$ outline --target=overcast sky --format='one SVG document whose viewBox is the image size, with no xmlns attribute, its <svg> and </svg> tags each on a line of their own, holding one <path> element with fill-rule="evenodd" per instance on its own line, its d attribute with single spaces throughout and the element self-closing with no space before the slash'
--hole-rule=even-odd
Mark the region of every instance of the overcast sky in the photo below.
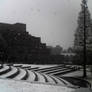
<svg viewBox="0 0 92 92">
<path fill-rule="evenodd" d="M 41 37 L 41 41 L 44 43 L 47 43 L 47 45 L 53 45 L 51 46 L 59 45 L 64 46 L 62 47 L 66 48 L 73 45 L 74 35 L 75 30 L 77 26 L 77 21 L 78 13 L 80 10 L 80 6 L 81 0 L 0 0 L 0 22 L 13 23 L 19 22 L 26 23 L 27 25 L 27 30 L 30 34 L 34 36 Z M 92 13 L 92 4 L 91 6 L 92 0 L 89 0 L 88 4 L 90 12 Z"/>
</svg>

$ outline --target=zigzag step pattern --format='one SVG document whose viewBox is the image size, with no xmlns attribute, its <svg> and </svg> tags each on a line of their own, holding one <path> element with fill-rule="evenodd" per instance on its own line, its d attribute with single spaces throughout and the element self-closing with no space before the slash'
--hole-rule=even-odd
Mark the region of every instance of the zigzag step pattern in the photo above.
<svg viewBox="0 0 92 92">
<path fill-rule="evenodd" d="M 22 67 L 22 65 L 15 65 L 17 66 L 13 65 L 0 65 L 0 77 L 3 78 L 8 78 L 16 80 L 25 80 L 29 82 L 38 82 L 43 83 L 58 84 L 65 84 L 65 82 L 59 78 L 53 75 L 63 74 L 67 72 L 73 71 L 74 69 L 70 67 L 66 67 L 63 65 L 59 65 L 52 67 L 45 68 L 39 69 L 39 67 L 35 67 L 33 68 L 30 66 L 26 67 L 28 66 Z"/>
</svg>

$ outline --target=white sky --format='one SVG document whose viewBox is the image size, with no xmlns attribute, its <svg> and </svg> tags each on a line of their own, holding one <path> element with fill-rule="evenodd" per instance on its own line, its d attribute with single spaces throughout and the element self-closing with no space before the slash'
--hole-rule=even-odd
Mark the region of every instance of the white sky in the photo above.
<svg viewBox="0 0 92 92">
<path fill-rule="evenodd" d="M 59 45 L 64 46 L 62 47 L 66 48 L 73 45 L 74 35 L 75 30 L 77 26 L 77 21 L 78 13 L 80 10 L 81 5 L 80 7 L 81 0 L 0 0 L 0 22 L 12 23 L 19 22 L 26 23 L 27 25 L 27 31 L 31 33 L 30 34 L 34 36 L 41 37 L 41 39 L 43 43 L 47 43 L 47 45 L 53 45 L 51 46 Z M 90 12 L 92 13 L 92 5 L 91 7 L 92 0 L 89 0 L 88 4 Z"/>
</svg>

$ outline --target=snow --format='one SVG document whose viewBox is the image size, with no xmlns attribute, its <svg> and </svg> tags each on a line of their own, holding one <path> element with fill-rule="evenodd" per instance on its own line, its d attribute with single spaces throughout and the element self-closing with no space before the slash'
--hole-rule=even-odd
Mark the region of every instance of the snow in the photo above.
<svg viewBox="0 0 92 92">
<path fill-rule="evenodd" d="M 61 76 L 73 77 L 79 77 L 83 76 L 83 69 L 80 69 L 82 70 L 71 72 L 73 73 L 68 73 Z M 92 73 L 89 71 L 87 71 L 87 76 L 86 80 L 90 82 L 91 84 L 91 89 L 92 87 Z"/>
<path fill-rule="evenodd" d="M 23 81 L 19 81 L 4 79 L 0 79 L 0 92 L 92 92 L 88 89 L 83 88 L 81 89 L 75 89 L 63 86 L 57 85 L 59 86 L 55 85 L 41 84 L 42 83 L 38 84 L 40 83 L 30 83 Z"/>
<path fill-rule="evenodd" d="M 76 71 L 62 75 L 62 76 L 66 76 L 69 77 L 67 76 L 72 77 L 78 77 L 83 76 L 83 70 L 78 70 Z M 92 79 L 92 75 L 90 71 L 87 71 L 87 75 L 89 78 L 89 75 Z"/>
<path fill-rule="evenodd" d="M 67 76 L 72 77 L 70 76 L 74 77 L 72 76 L 76 77 L 74 76 L 78 77 L 76 76 L 82 76 L 83 74 L 83 72 L 79 70 L 80 71 L 76 71 L 69 73 L 62 75 L 63 76 Z"/>
<path fill-rule="evenodd" d="M 39 82 L 41 82 L 45 83 L 45 79 L 44 76 L 37 72 L 35 72 L 37 76 Z"/>
<path fill-rule="evenodd" d="M 65 72 L 72 70 L 73 69 L 66 69 L 64 70 L 58 71 L 58 70 L 55 72 L 51 71 L 53 72 L 48 72 L 46 73 L 52 75 L 56 74 L 61 73 L 61 75 Z"/>
<path fill-rule="evenodd" d="M 17 65 L 22 65 L 24 67 L 28 66 L 29 67 L 30 66 L 32 68 L 39 67 L 39 69 L 44 68 L 53 67 L 54 66 L 58 66 L 56 65 L 51 64 L 53 65 L 43 65 L 31 64 L 14 64 L 14 66 Z"/>
<path fill-rule="evenodd" d="M 26 75 L 26 71 L 25 70 L 20 68 L 19 71 L 20 69 L 20 73 L 15 77 L 13 78 L 16 80 L 20 80 Z"/>
<path fill-rule="evenodd" d="M 47 79 L 49 83 L 55 84 L 55 81 L 49 76 L 45 74 L 42 75 L 46 76 Z"/>
<path fill-rule="evenodd" d="M 81 88 L 75 89 L 71 87 L 70 88 L 67 84 L 66 87 L 63 82 L 60 81 L 60 80 L 53 76 L 44 74 L 39 72 L 37 72 L 30 70 L 26 70 L 28 71 L 28 75 L 29 75 L 27 79 L 28 80 L 22 81 L 24 80 L 21 80 L 27 73 L 25 69 L 23 69 L 20 67 L 17 68 L 13 66 L 11 66 L 11 71 L 10 71 L 7 73 L 0 75 L 3 78 L 0 78 L 0 92 L 92 92 L 92 91 L 91 91 L 87 88 Z M 23 64 L 25 65 L 21 64 L 15 64 L 18 65 L 22 65 L 23 67 L 30 66 L 32 68 L 39 67 L 40 69 L 49 67 L 58 66 L 56 65 L 39 65 Z M 71 73 L 64 74 L 63 76 L 73 76 L 71 77 L 75 76 L 77 77 L 78 76 L 82 76 L 83 74 L 83 70 L 78 70 L 80 71 L 75 71 Z M 17 70 L 18 68 L 20 72 L 19 73 L 14 79 L 2 79 L 13 74 L 17 72 Z M 90 81 L 91 81 L 92 84 L 92 77 L 91 73 L 88 71 L 87 70 L 87 75 L 91 78 L 87 80 Z M 8 67 L 10 66 L 3 65 L 5 66 L 1 69 L 0 70 L 2 72 L 10 68 Z M 58 84 L 55 83 L 55 79 L 58 83 Z M 46 83 L 46 78 L 49 81 L 47 82 Z M 37 79 L 37 81 L 33 81 L 35 80 L 36 77 Z M 64 81 L 63 78 L 62 80 Z M 55 69 L 54 71 L 56 71 Z"/>
<path fill-rule="evenodd" d="M 1 70 L 0 68 L 0 72 L 1 72 L 5 71 L 9 69 L 9 66 L 5 66 L 5 64 Z"/>
<path fill-rule="evenodd" d="M 0 75 L 0 77 L 5 78 L 10 76 L 11 75 L 15 74 L 18 70 L 16 67 L 11 67 L 11 71 L 9 71 L 9 72 L 2 75 Z"/>
<path fill-rule="evenodd" d="M 35 80 L 35 74 L 31 71 L 28 70 L 29 76 L 28 75 L 27 81 L 31 81 L 31 82 Z"/>
<path fill-rule="evenodd" d="M 54 73 L 59 71 L 59 72 L 64 70 L 68 68 L 64 68 L 60 67 L 60 68 L 55 69 L 57 68 L 51 69 L 50 69 L 38 70 L 41 72 L 47 73 L 54 72 Z"/>
<path fill-rule="evenodd" d="M 51 76 L 53 78 L 57 81 L 58 84 L 64 85 L 64 83 L 60 81 L 62 81 L 55 77 L 55 76 Z M 50 76 L 50 75 L 49 75 Z"/>
</svg>

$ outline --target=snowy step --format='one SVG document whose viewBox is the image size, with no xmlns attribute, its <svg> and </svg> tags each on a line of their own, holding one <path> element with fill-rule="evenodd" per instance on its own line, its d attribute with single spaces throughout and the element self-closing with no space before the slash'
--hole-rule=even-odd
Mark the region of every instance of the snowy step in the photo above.
<svg viewBox="0 0 92 92">
<path fill-rule="evenodd" d="M 43 74 L 45 77 L 47 81 L 45 81 L 52 84 L 56 84 L 56 81 L 54 80 L 52 80 L 54 79 L 46 74 Z"/>
<path fill-rule="evenodd" d="M 29 74 L 27 70 L 25 68 L 26 74 L 21 80 L 27 80 L 27 79 L 29 76 Z"/>
<path fill-rule="evenodd" d="M 34 72 L 35 76 L 35 80 L 33 81 L 41 82 L 45 83 L 46 81 L 45 77 L 41 74 L 36 72 Z"/>
<path fill-rule="evenodd" d="M 22 67 L 22 65 L 14 65 L 14 67 Z"/>
<path fill-rule="evenodd" d="M 23 64 L 22 67 L 23 68 L 31 68 L 31 65 L 27 65 Z"/>
<path fill-rule="evenodd" d="M 23 66 L 20 68 L 26 69 L 30 69 L 32 67 L 30 66 Z"/>
<path fill-rule="evenodd" d="M 0 69 L 0 75 L 4 74 L 10 71 L 11 69 L 11 67 L 7 66 L 4 65 L 2 69 Z"/>
<path fill-rule="evenodd" d="M 61 81 L 55 77 L 54 76 L 50 76 L 49 74 L 49 78 L 50 77 L 54 80 L 56 84 L 61 84 Z"/>
<path fill-rule="evenodd" d="M 52 81 L 49 81 L 48 76 L 47 76 L 44 74 L 40 73 L 40 75 L 44 77 L 45 80 L 44 83 L 50 83 Z"/>
<path fill-rule="evenodd" d="M 32 82 L 35 80 L 35 76 L 36 77 L 34 72 L 27 70 L 29 75 L 27 79 L 27 81 Z"/>
<path fill-rule="evenodd" d="M 18 69 L 16 67 L 12 67 L 11 65 L 11 71 L 8 72 L 0 76 L 3 78 L 12 78 L 18 75 Z"/>
<path fill-rule="evenodd" d="M 45 69 L 40 71 L 41 72 L 53 71 L 58 69 L 62 69 L 66 67 L 57 67 L 52 69 Z M 39 71 L 39 70 L 38 71 Z"/>
<path fill-rule="evenodd" d="M 26 70 L 19 68 L 19 74 L 15 77 L 13 78 L 16 80 L 22 80 L 27 78 L 27 74 L 28 74 Z"/>
<path fill-rule="evenodd" d="M 49 75 L 45 74 L 43 75 L 47 78 L 48 82 L 48 83 L 55 84 L 65 85 L 65 83 L 63 82 L 58 78 L 52 75 Z"/>
<path fill-rule="evenodd" d="M 65 85 L 63 81 L 62 81 L 56 77 L 49 75 L 36 72 L 35 73 L 35 77 L 36 75 L 35 80 L 36 81 L 44 83 L 56 84 Z"/>
<path fill-rule="evenodd" d="M 65 85 L 69 86 L 73 86 L 71 83 L 64 79 L 59 77 L 59 81 L 60 79 Z"/>
<path fill-rule="evenodd" d="M 20 64 L 13 64 L 14 67 L 22 67 L 24 65 Z"/>
<path fill-rule="evenodd" d="M 58 77 L 56 76 L 49 76 L 52 78 L 57 82 L 55 83 L 62 85 L 66 85 L 66 83 Z"/>
<path fill-rule="evenodd" d="M 31 64 L 22 64 L 22 67 L 31 67 Z"/>
<path fill-rule="evenodd" d="M 4 68 L 3 67 L 2 63 L 1 65 L 0 63 L 0 69 Z"/>
<path fill-rule="evenodd" d="M 51 73 L 60 71 L 69 70 L 66 68 L 60 68 L 58 69 L 46 71 L 44 73 L 50 74 Z"/>
<path fill-rule="evenodd" d="M 59 75 L 64 74 L 70 72 L 75 71 L 75 69 L 68 69 L 68 70 L 56 72 L 54 73 L 50 73 L 53 75 Z"/>
<path fill-rule="evenodd" d="M 28 68 L 28 70 L 39 70 L 39 67 L 34 67 L 36 68 Z"/>
<path fill-rule="evenodd" d="M 44 73 L 50 74 L 59 72 L 69 70 L 71 69 L 64 68 L 60 68 L 62 69 L 57 69 L 52 71 L 48 71 Z"/>
<path fill-rule="evenodd" d="M 53 72 L 47 72 L 46 74 L 54 75 L 58 75 L 59 73 L 62 74 L 66 72 L 73 70 L 71 69 L 66 69 L 62 70 L 58 70 L 55 72 L 51 71 Z"/>
<path fill-rule="evenodd" d="M 35 70 L 38 71 L 42 72 L 54 70 L 58 68 L 63 68 L 65 66 L 63 65 L 61 66 L 57 66 L 45 68 Z"/>
<path fill-rule="evenodd" d="M 29 75 L 29 78 L 28 76 L 27 81 L 32 82 L 32 81 L 36 81 L 45 83 L 58 84 L 59 83 L 60 85 L 60 80 L 57 79 L 50 76 L 49 75 L 36 72 L 35 73 L 31 71 L 28 71 Z"/>
</svg>

